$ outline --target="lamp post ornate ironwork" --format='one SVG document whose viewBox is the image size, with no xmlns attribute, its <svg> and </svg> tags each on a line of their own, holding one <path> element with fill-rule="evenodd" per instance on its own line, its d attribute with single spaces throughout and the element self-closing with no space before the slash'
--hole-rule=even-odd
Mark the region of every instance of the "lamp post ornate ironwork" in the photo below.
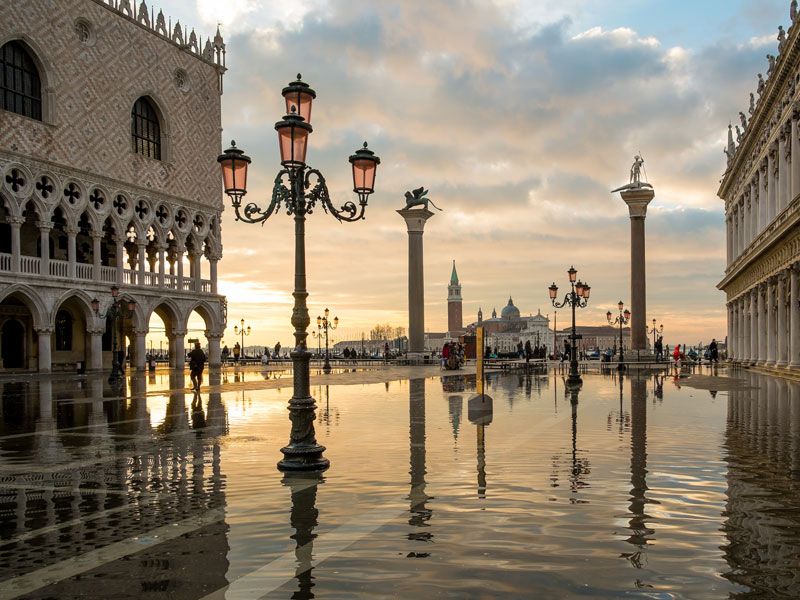
<svg viewBox="0 0 800 600">
<path fill-rule="evenodd" d="M 329 331 L 337 328 L 339 321 L 337 316 L 331 322 L 329 319 L 330 310 L 326 307 L 324 311 L 324 316 L 317 316 L 317 328 L 319 332 L 319 338 L 324 335 L 326 352 L 323 370 L 326 374 L 330 373 L 331 369 L 329 358 Z"/>
<path fill-rule="evenodd" d="M 630 322 L 631 314 L 629 310 L 624 308 L 624 304 L 621 300 L 618 302 L 619 316 L 612 320 L 612 312 L 608 311 L 606 314 L 608 323 L 612 326 L 619 325 L 619 342 L 618 365 L 617 369 L 621 371 L 625 369 L 624 358 L 623 326 L 628 324 Z"/>
<path fill-rule="evenodd" d="M 316 442 L 314 426 L 315 401 L 310 393 L 310 353 L 307 347 L 308 328 L 310 320 L 306 302 L 307 298 L 305 260 L 305 218 L 319 205 L 339 221 L 354 222 L 363 219 L 369 196 L 373 193 L 376 173 L 380 159 L 365 144 L 348 158 L 352 168 L 354 191 L 358 197 L 358 204 L 348 200 L 337 209 L 331 200 L 323 173 L 306 165 L 307 142 L 312 129 L 310 121 L 312 103 L 317 94 L 302 81 L 298 73 L 298 79 L 283 89 L 282 94 L 285 100 L 288 114 L 275 125 L 278 137 L 282 168 L 275 177 L 271 200 L 266 209 L 252 202 L 242 207 L 242 198 L 246 194 L 247 172 L 251 159 L 233 143 L 217 160 L 221 164 L 225 192 L 231 199 L 236 218 L 250 224 L 262 224 L 282 207 L 294 219 L 295 233 L 295 252 L 294 305 L 291 321 L 294 328 L 295 346 L 290 355 L 293 363 L 293 395 L 289 402 L 290 419 L 292 424 L 289 444 L 281 449 L 285 457 L 277 464 L 281 471 L 326 470 L 330 462 L 322 456 L 325 448 Z"/>
<path fill-rule="evenodd" d="M 251 333 L 251 327 L 249 326 L 245 327 L 245 320 L 242 318 L 240 321 L 241 327 L 234 325 L 234 331 L 235 335 L 240 335 L 241 341 L 241 348 L 242 358 L 245 358 L 244 339 L 245 336 L 249 336 Z"/>
<path fill-rule="evenodd" d="M 661 335 L 664 329 L 663 327 L 663 323 L 656 327 L 657 320 L 654 318 L 652 321 L 652 329 L 648 327 L 647 330 L 648 335 L 653 334 L 653 344 L 654 348 L 657 341 L 657 335 Z"/>
<path fill-rule="evenodd" d="M 119 286 L 111 286 L 112 301 L 104 315 L 99 312 L 100 302 L 97 298 L 92 299 L 91 304 L 94 314 L 103 319 L 112 319 L 112 338 L 111 342 L 112 354 L 112 370 L 108 381 L 111 383 L 120 379 L 123 373 L 120 361 L 120 352 L 118 348 L 118 341 L 117 332 L 119 328 L 119 320 L 129 318 L 133 315 L 136 305 L 136 300 L 119 298 Z"/>
<path fill-rule="evenodd" d="M 586 283 L 576 279 L 577 272 L 572 265 L 568 271 L 568 273 L 571 290 L 565 294 L 564 300 L 560 303 L 556 301 L 558 293 L 558 288 L 555 282 L 549 287 L 549 294 L 552 304 L 555 308 L 562 308 L 570 305 L 572 317 L 572 323 L 570 339 L 572 340 L 570 351 L 570 372 L 567 379 L 567 383 L 575 385 L 583 383 L 578 370 L 578 363 L 576 350 L 577 342 L 580 338 L 576 333 L 576 319 L 575 314 L 576 308 L 585 308 L 588 304 L 591 287 Z"/>
</svg>

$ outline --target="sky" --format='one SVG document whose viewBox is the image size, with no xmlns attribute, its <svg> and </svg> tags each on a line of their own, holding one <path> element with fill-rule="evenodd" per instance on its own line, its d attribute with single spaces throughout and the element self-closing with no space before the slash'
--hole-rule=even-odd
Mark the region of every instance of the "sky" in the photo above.
<svg viewBox="0 0 800 600">
<path fill-rule="evenodd" d="M 320 210 L 309 216 L 306 239 L 309 304 L 312 321 L 327 306 L 341 321 L 336 340 L 355 339 L 379 322 L 407 326 L 407 233 L 399 214 L 405 191 L 424 185 L 441 211 L 428 221 L 425 232 L 426 331 L 447 330 L 447 284 L 454 259 L 463 288 L 465 324 L 474 321 L 480 306 L 486 315 L 512 298 L 523 314 L 554 314 L 546 290 L 553 280 L 564 289 L 570 264 L 593 287 L 589 306 L 578 313 L 579 324 L 600 325 L 619 300 L 630 303 L 630 243 L 627 207 L 610 190 L 627 183 L 633 155 L 643 153 L 647 178 L 657 193 L 647 216 L 647 318 L 664 324 L 665 344 L 696 343 L 726 336 L 724 295 L 715 288 L 725 271 L 724 206 L 716 194 L 724 167 L 727 126 L 746 107 L 758 73 L 766 69 L 766 53 L 777 54 L 777 26 L 788 26 L 790 0 L 537 0 L 380 0 L 298 0 L 289 4 L 254 0 L 163 0 L 164 13 L 208 35 L 220 24 L 228 48 L 223 100 L 223 146 L 232 138 L 253 158 L 247 200 L 268 203 L 279 162 L 274 123 L 283 116 L 281 89 L 299 73 L 317 92 L 307 161 L 324 173 L 337 206 L 353 198 L 348 157 L 365 139 L 382 160 L 365 221 L 341 224 Z M 245 344 L 290 345 L 293 272 L 293 226 L 285 213 L 276 214 L 263 227 L 235 222 L 230 207 L 223 214 L 224 257 L 220 265 L 220 288 L 228 297 L 227 345 L 235 341 L 232 328 L 243 317 L 253 330 Z"/>
</svg>

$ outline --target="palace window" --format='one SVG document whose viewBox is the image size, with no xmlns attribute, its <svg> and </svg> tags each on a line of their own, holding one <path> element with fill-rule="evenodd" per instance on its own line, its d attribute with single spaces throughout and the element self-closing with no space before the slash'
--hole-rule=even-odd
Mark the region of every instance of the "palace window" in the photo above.
<svg viewBox="0 0 800 600">
<path fill-rule="evenodd" d="M 158 116 L 152 103 L 147 98 L 142 97 L 135 102 L 131 116 L 131 131 L 133 151 L 147 157 L 161 160 L 161 129 Z"/>
<path fill-rule="evenodd" d="M 56 348 L 57 351 L 72 351 L 73 318 L 71 313 L 65 310 L 59 310 L 56 316 L 55 326 Z"/>
<path fill-rule="evenodd" d="M 32 58 L 25 48 L 23 44 L 17 41 L 11 41 L 0 47 L 0 108 L 15 113 L 38 120 L 42 120 L 42 106 L 41 83 L 40 75 Z"/>
</svg>

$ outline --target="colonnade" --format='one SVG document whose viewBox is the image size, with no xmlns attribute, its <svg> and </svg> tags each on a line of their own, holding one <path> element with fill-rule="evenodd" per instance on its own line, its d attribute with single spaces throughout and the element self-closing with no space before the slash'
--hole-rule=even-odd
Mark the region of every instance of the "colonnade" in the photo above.
<svg viewBox="0 0 800 600">
<path fill-rule="evenodd" d="M 792 265 L 767 278 L 728 303 L 728 324 L 729 358 L 739 363 L 774 368 L 800 369 L 800 292 L 799 288 L 800 262 Z"/>
<path fill-rule="evenodd" d="M 800 192 L 800 132 L 798 119 L 800 115 L 796 114 L 782 126 L 777 140 L 772 145 L 750 180 L 728 208 L 726 221 L 727 243 L 727 264 L 736 261 L 759 235 L 791 202 Z"/>
</svg>

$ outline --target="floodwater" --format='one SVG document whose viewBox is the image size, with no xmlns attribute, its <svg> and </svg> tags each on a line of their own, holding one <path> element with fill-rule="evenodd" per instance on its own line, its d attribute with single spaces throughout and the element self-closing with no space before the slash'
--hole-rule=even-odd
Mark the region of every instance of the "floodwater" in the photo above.
<svg viewBox="0 0 800 600">
<path fill-rule="evenodd" d="M 284 388 L 193 393 L 169 389 L 177 382 L 134 380 L 121 395 L 101 380 L 0 383 L 0 598 L 228 598 L 460 598 L 800 598 L 800 384 L 740 372 L 690 388 L 691 380 L 649 375 L 588 374 L 579 393 L 567 392 L 560 374 L 498 375 L 489 381 L 492 413 L 469 411 L 476 381 L 460 375 L 365 385 L 316 386 L 317 436 L 333 466 L 321 476 L 284 476 L 275 469 L 290 428 L 285 404 L 292 391 L 290 375 Z"/>
</svg>

